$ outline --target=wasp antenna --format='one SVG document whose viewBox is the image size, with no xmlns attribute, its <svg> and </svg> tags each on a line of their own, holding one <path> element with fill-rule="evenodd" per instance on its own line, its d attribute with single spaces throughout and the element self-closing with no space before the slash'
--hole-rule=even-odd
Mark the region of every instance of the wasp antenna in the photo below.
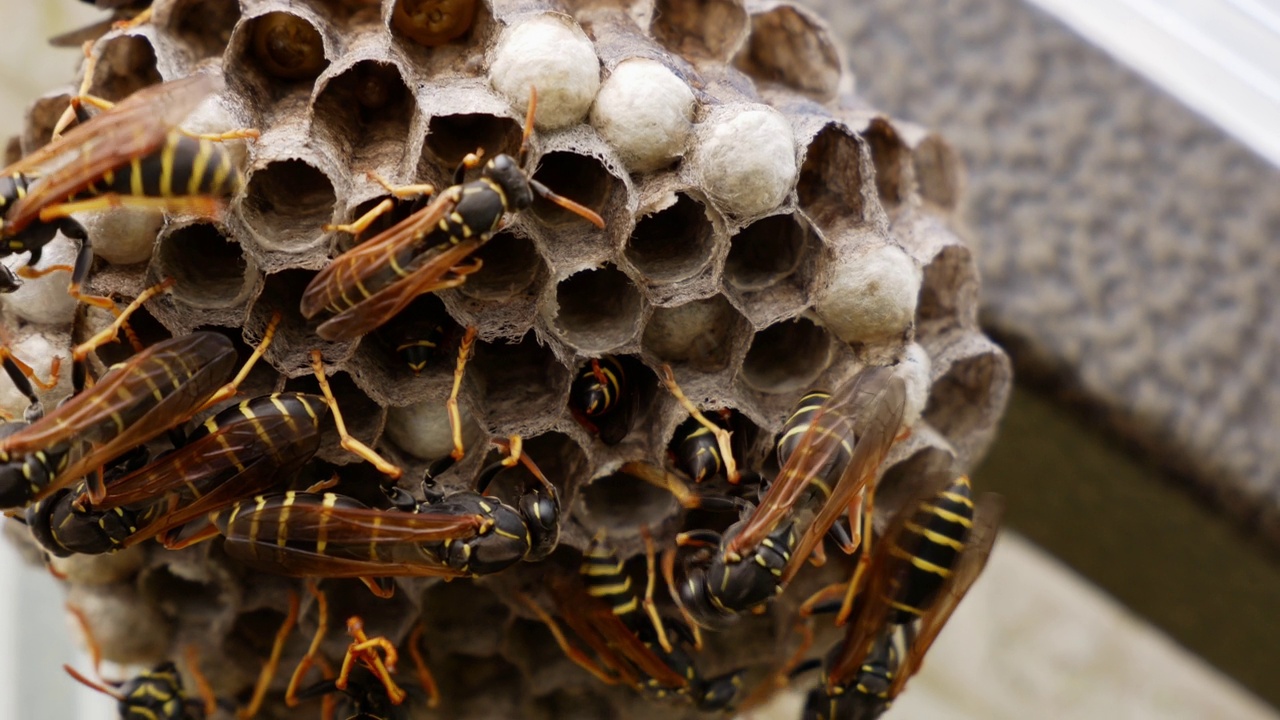
<svg viewBox="0 0 1280 720">
<path fill-rule="evenodd" d="M 536 87 L 531 85 L 528 106 L 522 134 L 522 138 L 519 153 L 519 164 L 522 168 L 527 160 L 528 142 L 533 130 L 536 113 L 537 96 Z"/>
<path fill-rule="evenodd" d="M 570 199 L 556 193 L 539 181 L 529 178 L 529 184 L 540 196 L 585 219 L 602 230 L 606 227 L 604 219 L 596 212 Z"/>
<path fill-rule="evenodd" d="M 64 664 L 63 669 L 74 679 L 84 685 L 106 695 L 107 695 L 120 702 L 124 702 L 126 698 L 122 693 L 115 689 L 93 681 L 84 676 L 69 665 Z"/>
</svg>

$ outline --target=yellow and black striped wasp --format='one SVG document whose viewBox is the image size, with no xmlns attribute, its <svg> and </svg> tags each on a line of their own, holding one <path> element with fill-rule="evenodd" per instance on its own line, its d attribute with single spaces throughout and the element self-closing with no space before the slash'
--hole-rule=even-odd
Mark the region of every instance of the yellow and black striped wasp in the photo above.
<svg viewBox="0 0 1280 720">
<path fill-rule="evenodd" d="M 269 343 L 275 326 L 270 326 L 262 343 L 234 378 L 230 377 L 239 358 L 229 338 L 214 332 L 197 332 L 156 343 L 109 369 L 91 387 L 79 392 L 33 423 L 6 423 L 0 442 L 0 507 L 22 507 L 46 498 L 89 474 L 89 500 L 102 501 L 105 492 L 98 470 L 106 464 L 184 422 L 197 413 L 231 397 Z M 74 351 L 78 357 L 100 339 L 95 337 Z M 144 299 L 145 291 L 133 304 Z M 117 323 L 127 316 L 128 307 Z"/>
<path fill-rule="evenodd" d="M 206 517 L 209 513 L 265 492 L 296 473 L 315 453 L 319 445 L 321 424 L 329 413 L 324 398 L 300 393 L 281 393 L 257 397 L 232 405 L 203 422 L 174 450 L 149 463 L 105 480 L 105 495 L 96 502 L 69 487 L 28 508 L 25 518 L 38 542 L 55 555 L 107 553 L 155 537 L 168 541 L 168 534 Z"/>
<path fill-rule="evenodd" d="M 624 364 L 615 356 L 605 355 L 590 360 L 582 366 L 571 385 L 569 395 L 569 410 L 577 422 L 590 432 L 597 435 L 606 445 L 614 445 L 620 442 L 629 431 L 634 400 Z"/>
<path fill-rule="evenodd" d="M 497 463 L 481 473 L 480 492 L 465 491 L 443 494 L 426 482 L 424 502 L 397 488 L 386 489 L 389 508 L 372 508 L 348 496 L 331 493 L 290 492 L 261 496 L 212 514 L 211 518 L 225 539 L 224 548 L 230 556 L 262 571 L 302 577 L 362 579 L 376 594 L 388 595 L 392 588 L 372 579 L 398 576 L 463 577 L 495 573 L 521 560 L 535 561 L 552 552 L 559 538 L 559 502 L 555 489 L 529 457 L 515 448 L 508 457 L 515 459 Z M 523 494 L 515 507 L 482 492 L 495 475 L 517 462 L 525 466 L 538 485 Z"/>
<path fill-rule="evenodd" d="M 188 695 L 176 666 L 173 662 L 165 661 L 123 682 L 94 682 L 67 664 L 62 668 L 76 681 L 116 700 L 120 720 L 202 720 L 214 714 L 218 706 L 217 700 L 199 668 L 198 658 L 194 646 L 189 646 L 185 653 L 186 667 L 196 681 L 199 699 Z M 67 609 L 80 626 L 93 661 L 95 674 L 99 673 L 101 652 L 85 615 L 78 607 L 68 605 Z"/>
<path fill-rule="evenodd" d="M 530 207 L 536 193 L 603 228 L 605 223 L 595 212 L 549 190 L 522 168 L 536 109 L 536 93 L 531 93 L 519 160 L 501 153 L 484 164 L 480 179 L 463 183 L 464 171 L 479 164 L 478 155 L 468 155 L 455 174 L 455 184 L 434 195 L 431 186 L 385 187 L 394 197 L 432 196 L 429 203 L 397 224 L 336 258 L 315 276 L 305 290 L 299 307 L 304 317 L 311 318 L 323 312 L 333 315 L 316 329 L 320 337 L 332 341 L 352 340 L 383 325 L 420 295 L 461 285 L 467 275 L 479 270 L 480 262 L 462 264 L 498 231 L 508 215 Z M 352 224 L 329 228 L 358 234 L 395 203 L 388 199 Z"/>
<path fill-rule="evenodd" d="M 851 612 L 851 620 L 845 638 L 834 646 L 823 662 L 813 661 L 793 670 L 792 677 L 822 663 L 825 667 L 820 685 L 809 693 L 803 716 L 807 720 L 870 720 L 881 715 L 902 692 L 908 680 L 920 669 L 925 654 L 985 566 L 996 536 L 1004 505 L 1001 497 L 987 493 L 973 501 L 970 479 L 940 472 L 924 478 L 920 492 L 897 513 L 885 533 L 865 546 L 852 581 L 821 591 L 804 604 L 802 616 L 839 608 L 842 619 Z M 824 603 L 825 597 L 843 593 L 844 599 Z"/>
<path fill-rule="evenodd" d="M 74 116 L 82 121 L 73 129 L 0 171 L 0 257 L 29 251 L 28 265 L 17 274 L 33 278 L 59 269 L 72 271 L 70 292 L 78 298 L 106 308 L 114 308 L 106 299 L 85 296 L 79 291 L 92 263 L 92 245 L 84 228 L 71 217 L 72 213 L 130 207 L 215 214 L 221 200 L 239 190 L 242 176 L 230 152 L 217 141 L 257 136 L 253 130 L 233 131 L 215 136 L 188 135 L 176 128 L 196 106 L 220 87 L 220 79 L 203 73 L 145 88 L 114 105 L 85 94 L 95 64 L 91 54 L 86 62 L 84 86 L 65 116 L 67 123 Z M 38 271 L 31 268 L 40 258 L 42 249 L 60 231 L 81 244 L 74 267 L 58 266 Z M 93 118 L 84 113 L 85 103 L 107 108 Z"/>
<path fill-rule="evenodd" d="M 879 467 L 900 432 L 905 404 L 905 384 L 888 366 L 863 369 L 816 405 L 803 402 L 788 420 L 778 445 L 780 470 L 759 503 L 722 535 L 711 531 L 695 531 L 681 535 L 681 544 L 704 547 L 695 561 L 686 564 L 686 578 L 675 583 L 671 560 L 664 567 L 678 604 L 694 622 L 711 628 L 729 622 L 736 614 L 761 606 L 776 596 L 807 561 L 829 531 L 846 511 L 855 525 L 862 519 L 863 492 L 869 489 Z M 856 549 L 856 540 L 851 537 L 845 551 L 851 553 Z"/>
<path fill-rule="evenodd" d="M 563 572 L 551 575 L 548 585 L 560 619 L 589 650 L 590 654 L 567 639 L 558 622 L 529 596 L 520 594 L 521 601 L 548 627 L 559 645 L 569 658 L 606 684 L 624 684 L 653 698 L 681 698 L 708 712 L 726 709 L 732 702 L 740 689 L 742 670 L 711 678 L 702 678 L 686 648 L 695 642 L 683 624 L 671 625 L 678 642 L 671 642 L 665 624 L 653 604 L 652 597 L 656 578 L 652 545 L 649 540 L 648 582 L 643 600 L 634 587 L 621 561 L 600 535 L 595 536 L 584 554 L 576 579 Z"/>
</svg>

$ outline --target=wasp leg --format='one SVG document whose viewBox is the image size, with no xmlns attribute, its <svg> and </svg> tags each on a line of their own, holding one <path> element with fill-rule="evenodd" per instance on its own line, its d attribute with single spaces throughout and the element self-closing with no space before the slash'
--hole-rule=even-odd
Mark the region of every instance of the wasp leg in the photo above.
<svg viewBox="0 0 1280 720">
<path fill-rule="evenodd" d="M 206 410 L 223 401 L 236 395 L 239 385 L 245 381 L 252 369 L 265 353 L 272 341 L 282 318 L 281 312 L 277 311 L 271 315 L 260 341 L 235 377 L 212 395 L 201 407 L 201 411 Z"/>
<path fill-rule="evenodd" d="M 149 197 L 111 193 L 107 193 L 85 199 L 54 204 L 42 209 L 39 216 L 41 221 L 48 222 L 68 217 L 76 213 L 112 210 L 123 208 L 142 209 L 177 213 L 184 212 L 207 217 L 217 217 L 223 205 L 223 200 L 214 197 L 200 196 Z"/>
<path fill-rule="evenodd" d="M 740 480 L 732 450 L 731 433 L 707 419 L 687 397 L 680 388 L 669 365 L 663 364 L 660 369 L 660 375 L 663 383 L 676 399 L 687 411 L 694 418 L 716 438 L 723 460 L 726 479 L 732 484 L 738 484 Z"/>
<path fill-rule="evenodd" d="M 367 577 L 359 577 L 358 579 L 365 585 L 374 596 L 383 599 L 388 599 L 394 596 L 396 586 L 389 578 Z"/>
<path fill-rule="evenodd" d="M 530 598 L 523 594 L 518 594 L 519 600 L 528 607 L 547 628 L 552 634 L 557 643 L 568 658 L 590 673 L 602 682 L 610 685 L 618 683 L 618 678 L 597 662 L 569 642 L 556 621 Z"/>
<path fill-rule="evenodd" d="M 654 628 L 661 646 L 665 652 L 672 653 L 673 649 L 667 634 L 665 626 L 654 602 L 653 597 L 656 581 L 657 572 L 656 563 L 656 550 L 652 535 L 647 526 L 641 528 L 641 535 L 644 542 L 646 554 L 646 567 L 647 577 L 646 588 L 642 605 Z"/>
<path fill-rule="evenodd" d="M 51 369 L 51 382 L 47 387 L 35 374 L 31 368 L 17 358 L 6 351 L 0 351 L 0 363 L 18 391 L 28 400 L 29 404 L 24 414 L 24 418 L 29 422 L 33 422 L 43 416 L 44 411 L 42 403 L 32 387 L 32 382 L 46 390 L 50 389 L 56 384 L 60 368 L 61 361 L 60 357 L 55 356 Z"/>
<path fill-rule="evenodd" d="M 438 687 L 424 659 L 420 649 L 420 644 L 425 628 L 420 622 L 415 628 L 408 639 L 410 655 L 414 663 L 419 682 L 428 697 L 427 706 L 431 708 L 438 707 L 440 698 Z"/>
<path fill-rule="evenodd" d="M 330 387 L 324 370 L 321 351 L 313 349 L 312 354 L 313 370 L 331 411 L 340 437 L 341 446 L 346 450 L 368 461 L 384 474 L 396 480 L 404 473 L 402 469 L 386 460 L 365 444 L 352 436 L 348 432 L 339 407 Z"/>
<path fill-rule="evenodd" d="M 240 128 L 218 133 L 197 133 L 180 129 L 177 131 L 188 137 L 199 140 L 207 140 L 213 142 L 223 142 L 246 139 L 258 139 L 262 133 L 255 128 Z"/>
<path fill-rule="evenodd" d="M 88 354 L 102 345 L 115 341 L 122 326 L 127 322 L 127 318 L 147 301 L 171 287 L 175 282 L 173 278 L 166 278 L 165 280 L 144 290 L 130 303 L 121 311 L 112 324 L 76 347 L 73 352 L 73 361 L 77 363 L 84 363 Z"/>
<path fill-rule="evenodd" d="M 345 232 L 357 236 L 361 234 L 377 219 L 394 208 L 396 201 L 388 197 L 353 222 L 344 224 L 327 224 L 322 227 L 327 232 Z M 413 184 L 396 187 L 376 173 L 369 173 L 368 177 L 379 184 L 391 195 L 396 199 L 404 200 L 422 196 L 430 196 L 436 191 L 432 184 Z"/>
<path fill-rule="evenodd" d="M 82 50 L 85 57 L 82 80 L 76 95 L 70 99 L 68 106 L 59 117 L 52 130 L 51 140 L 57 140 L 72 122 L 82 122 L 88 119 L 81 105 L 90 104 L 106 110 L 100 103 L 105 103 L 107 108 L 114 104 L 88 94 L 88 90 L 91 85 L 97 61 L 92 52 L 94 41 L 90 40 L 83 43 Z"/>
<path fill-rule="evenodd" d="M 299 599 L 295 592 L 289 591 L 289 610 L 284 622 L 277 632 L 270 654 L 260 673 L 251 698 L 249 704 L 238 713 L 238 717 L 242 720 L 247 720 L 255 716 L 259 710 L 264 699 L 269 685 L 277 670 L 285 643 L 297 620 L 299 609 Z"/>
<path fill-rule="evenodd" d="M 195 682 L 197 690 L 204 703 L 204 712 L 207 717 L 212 717 L 217 709 L 217 699 L 207 679 L 199 667 L 199 661 L 198 650 L 195 644 L 188 644 L 184 651 L 184 657 L 188 670 Z"/>
<path fill-rule="evenodd" d="M 130 19 L 118 21 L 112 24 L 112 29 L 119 31 L 127 31 L 138 27 L 150 21 L 152 16 L 153 11 L 153 7 L 148 7 Z"/>
<path fill-rule="evenodd" d="M 70 666 L 64 663 L 63 670 L 75 680 L 88 687 L 104 694 L 122 703 L 126 700 L 125 696 L 118 690 L 90 680 Z"/>
<path fill-rule="evenodd" d="M 464 183 L 466 170 L 473 169 L 480 166 L 483 161 L 484 151 L 482 147 L 477 149 L 474 153 L 467 153 L 459 163 L 455 170 L 453 178 L 453 185 L 460 185 Z"/>
<path fill-rule="evenodd" d="M 675 603 L 685 623 L 693 631 L 695 649 L 702 650 L 702 638 L 699 626 L 692 615 L 680 601 L 674 574 L 674 565 L 678 548 L 673 547 L 664 551 L 662 559 L 662 574 L 668 588 L 670 596 Z M 677 545 L 680 545 L 680 537 L 677 535 Z"/>
<path fill-rule="evenodd" d="M 352 666 L 357 659 L 377 675 L 384 686 L 393 705 L 400 705 L 406 697 L 405 691 L 398 686 L 390 675 L 393 671 L 398 659 L 398 655 L 393 645 L 384 637 L 368 638 L 364 632 L 362 622 L 359 617 L 354 616 L 348 619 L 348 631 L 354 639 L 349 646 L 334 686 L 340 690 L 346 690 Z M 377 649 L 382 650 L 386 657 L 384 662 L 383 656 L 378 654 Z"/>
<path fill-rule="evenodd" d="M 872 556 L 873 533 L 868 532 L 853 577 L 850 581 L 842 604 L 836 619 L 836 625 L 841 626 L 845 624 L 853 610 L 854 602 L 863 582 L 863 578 Z M 857 514 L 860 527 L 868 529 L 872 528 L 872 517 L 874 501 L 874 492 L 867 492 L 861 503 L 861 513 Z"/>
<path fill-rule="evenodd" d="M 307 582 L 307 589 L 315 597 L 317 604 L 317 628 L 307 652 L 302 658 L 292 674 L 286 691 L 285 698 L 286 706 L 295 707 L 301 702 L 297 697 L 297 693 L 302 680 L 317 658 L 321 644 L 328 630 L 328 608 L 326 595 L 320 590 L 314 582 Z"/>
<path fill-rule="evenodd" d="M 79 607 L 68 603 L 65 608 L 75 619 L 81 630 L 86 647 L 89 652 L 95 675 L 100 675 L 100 667 L 102 658 L 101 649 L 93 634 L 86 615 Z"/>
<path fill-rule="evenodd" d="M 450 395 L 446 403 L 453 444 L 453 450 L 450 456 L 456 461 L 464 458 L 465 452 L 462 435 L 462 423 L 458 403 L 458 398 L 467 362 L 472 351 L 477 334 L 477 329 L 473 326 L 467 328 L 459 347 L 458 355 Z M 518 450 L 515 456 L 518 461 Z"/>
</svg>

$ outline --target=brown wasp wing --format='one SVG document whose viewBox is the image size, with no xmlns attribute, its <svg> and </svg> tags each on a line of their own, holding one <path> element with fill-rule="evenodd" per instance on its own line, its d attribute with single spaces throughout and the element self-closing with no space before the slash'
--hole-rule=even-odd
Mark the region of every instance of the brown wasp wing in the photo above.
<svg viewBox="0 0 1280 720">
<path fill-rule="evenodd" d="M 440 289 L 441 283 L 453 268 L 464 260 L 484 243 L 482 239 L 474 237 L 440 250 L 434 249 L 426 251 L 424 255 L 415 259 L 415 264 L 419 264 L 409 275 L 395 282 L 328 320 L 317 328 L 317 334 L 322 338 L 332 341 L 352 340 L 379 327 L 401 311 L 420 295 Z"/>
<path fill-rule="evenodd" d="M 335 297 L 351 297 L 358 293 L 365 278 L 386 268 L 403 249 L 420 241 L 435 229 L 438 222 L 456 207 L 458 194 L 444 191 L 430 203 L 379 234 L 338 256 L 313 277 L 303 293 L 299 308 L 304 317 L 311 318 L 326 308 Z"/>
<path fill-rule="evenodd" d="M 3 177 L 19 172 L 41 176 L 32 185 L 27 195 L 15 204 L 5 218 L 7 232 L 17 232 L 36 220 L 45 207 L 65 200 L 88 186 L 106 173 L 159 149 L 167 137 L 203 99 L 218 89 L 222 81 L 213 75 L 202 73 L 138 90 L 119 103 L 1 171 Z"/>
<path fill-rule="evenodd" d="M 782 583 L 788 583 L 805 564 L 832 525 L 843 515 L 860 492 L 872 486 L 878 470 L 893 444 L 901 427 L 905 408 L 906 391 L 904 381 L 898 376 L 890 375 L 878 390 L 874 384 L 861 388 L 852 405 L 856 441 L 852 457 L 816 516 L 799 538 L 789 563 L 782 576 Z"/>
<path fill-rule="evenodd" d="M 298 577 L 351 578 L 407 576 L 453 578 L 466 577 L 466 574 L 432 560 L 419 552 L 416 557 L 364 559 L 333 556 L 298 547 L 273 545 L 240 537 L 227 537 L 223 546 L 228 555 L 261 571 Z M 344 546 L 349 550 L 354 550 L 353 546 Z"/>
<path fill-rule="evenodd" d="M 211 488 L 206 484 L 234 468 L 239 473 L 256 472 L 255 467 L 277 468 L 282 476 L 315 453 L 320 437 L 318 423 L 300 423 L 297 418 L 281 413 L 260 413 L 251 417 L 241 416 L 220 425 L 208 434 L 200 437 L 132 473 L 107 484 L 105 498 L 93 504 L 94 509 L 102 510 L 154 501 L 163 497 L 182 506 L 208 498 L 233 482 L 229 480 Z M 248 499 L 262 493 L 264 488 L 236 499 Z M 211 508 L 196 515 L 206 514 Z"/>
<path fill-rule="evenodd" d="M 91 443 L 97 440 L 83 437 L 96 428 L 116 429 L 115 434 L 96 444 L 60 472 L 52 483 L 33 496 L 33 501 L 41 500 L 129 450 L 188 420 L 231 376 L 236 358 L 234 349 L 225 337 L 211 332 L 174 339 L 185 340 L 202 335 L 221 339 L 223 343 L 215 343 L 225 350 L 209 361 L 204 357 L 184 352 L 171 346 L 164 351 L 151 354 L 136 364 L 133 357 L 118 368 L 122 377 L 100 391 L 101 381 L 66 404 L 69 406 L 85 394 L 98 401 L 82 408 L 75 417 L 87 423 L 81 437 Z M 175 388 L 133 421 L 121 427 L 105 424 L 115 415 L 144 399 L 152 400 L 157 386 L 166 381 Z M 169 368 L 176 365 L 186 368 L 188 377 L 177 381 Z M 60 426 L 64 433 L 75 433 L 75 427 Z M 159 373 L 164 373 L 160 383 L 155 382 Z"/>
<path fill-rule="evenodd" d="M 332 507 L 309 503 L 290 505 L 273 504 L 245 509 L 229 521 L 225 536 L 253 538 L 252 526 L 277 528 L 286 522 L 283 539 L 292 542 L 319 542 L 365 546 L 388 544 L 436 542 L 474 537 L 485 522 L 480 516 L 466 514 L 418 512 L 342 506 Z"/>
<path fill-rule="evenodd" d="M 920 538 L 914 543 L 904 542 L 910 534 L 904 532 L 919 507 L 948 488 L 953 476 L 945 472 L 937 472 L 923 478 L 918 489 L 893 517 L 885 531 L 875 535 L 870 542 L 864 542 L 863 552 L 870 550 L 872 554 L 863 574 L 857 580 L 855 608 L 838 658 L 828 666 L 829 687 L 847 684 L 855 677 L 879 636 L 888 630 L 888 621 L 892 608 L 891 603 L 908 574 L 910 566 L 899 554 L 913 552 Z"/>
<path fill-rule="evenodd" d="M 673 670 L 632 632 L 605 603 L 585 592 L 575 583 L 562 581 L 554 583 L 556 600 L 562 619 L 597 655 L 606 666 L 615 671 L 633 686 L 639 684 L 644 680 L 632 670 L 631 666 L 664 687 L 683 688 L 688 686 L 688 680 Z"/>
<path fill-rule="evenodd" d="M 908 679 L 920 669 L 925 655 L 964 597 L 985 568 L 993 546 L 1004 510 L 1004 497 L 993 493 L 985 493 L 977 499 L 973 524 L 962 555 L 951 575 L 940 589 L 937 598 L 919 622 L 915 638 L 898 668 L 894 682 L 889 691 L 889 698 L 895 698 L 902 691 Z"/>
<path fill-rule="evenodd" d="M 892 372 L 888 367 L 873 367 L 865 369 L 837 388 L 811 419 L 808 429 L 764 497 L 738 533 L 730 539 L 727 551 L 741 555 L 745 551 L 756 547 L 790 516 L 793 508 L 806 489 L 809 481 L 840 453 L 844 441 L 853 435 L 856 416 L 877 390 L 883 389 Z"/>
</svg>

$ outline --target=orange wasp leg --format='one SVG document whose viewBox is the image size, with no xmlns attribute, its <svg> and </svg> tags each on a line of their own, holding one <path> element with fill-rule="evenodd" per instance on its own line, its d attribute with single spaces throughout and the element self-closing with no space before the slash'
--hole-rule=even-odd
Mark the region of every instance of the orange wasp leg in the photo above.
<svg viewBox="0 0 1280 720">
<path fill-rule="evenodd" d="M 291 590 L 289 594 L 289 610 L 284 622 L 277 633 L 268 659 L 261 670 L 249 704 L 238 713 L 238 717 L 242 720 L 247 720 L 255 716 L 260 709 L 271 681 L 277 671 L 284 645 L 297 620 L 299 609 L 299 599 L 296 593 Z"/>
<path fill-rule="evenodd" d="M 340 437 L 340 443 L 343 448 L 369 462 L 382 473 L 397 480 L 403 473 L 402 469 L 381 457 L 367 445 L 349 434 L 337 402 L 333 394 L 325 374 L 321 351 L 313 350 L 311 354 L 313 370 L 331 412 Z"/>
<path fill-rule="evenodd" d="M 396 202 L 391 198 L 387 198 L 352 222 L 341 224 L 325 224 L 322 229 L 327 232 L 344 232 L 357 236 L 363 233 L 375 220 L 393 209 Z M 395 186 L 378 174 L 371 172 L 367 176 L 383 187 L 393 198 L 402 200 L 431 195 L 436 191 L 432 184 L 414 184 L 399 186 Z"/>
<path fill-rule="evenodd" d="M 568 658 L 605 684 L 613 685 L 618 683 L 618 678 L 610 674 L 608 670 L 585 653 L 570 643 L 556 621 L 551 616 L 529 597 L 521 593 L 517 596 L 520 601 L 530 609 L 552 634 L 557 643 Z"/>
<path fill-rule="evenodd" d="M 282 319 L 281 313 L 277 311 L 272 314 L 263 333 L 263 337 L 243 365 L 235 377 L 212 395 L 201 407 L 200 411 L 208 410 L 217 404 L 236 395 L 239 385 L 243 383 L 250 373 L 252 369 L 263 356 L 274 338 L 275 333 Z"/>
<path fill-rule="evenodd" d="M 723 459 L 726 478 L 730 484 L 738 484 L 740 480 L 732 450 L 731 439 L 731 433 L 725 429 L 707 419 L 702 413 L 687 397 L 680 388 L 669 365 L 663 364 L 660 369 L 660 376 L 663 383 L 675 398 L 688 412 L 694 418 L 715 437 Z"/>
<path fill-rule="evenodd" d="M 455 461 L 460 460 L 466 455 L 462 436 L 462 422 L 458 404 L 458 399 L 466 365 L 471 354 L 477 334 L 477 329 L 473 326 L 467 328 L 459 348 L 451 391 L 446 406 L 451 431 L 453 446 L 451 456 Z"/>
<path fill-rule="evenodd" d="M 315 597 L 317 604 L 317 627 L 311 643 L 306 653 L 302 658 L 292 674 L 286 691 L 285 698 L 286 706 L 295 707 L 301 702 L 296 696 L 303 679 L 316 660 L 322 643 L 328 629 L 328 609 L 327 598 L 314 582 L 308 582 L 306 586 L 309 592 Z"/>
<path fill-rule="evenodd" d="M 420 649 L 421 640 L 425 629 L 423 624 L 419 623 L 412 632 L 408 640 L 410 654 L 414 663 L 419 682 L 428 697 L 427 706 L 431 708 L 438 707 L 440 698 L 438 686 L 427 665 Z"/>
<path fill-rule="evenodd" d="M 686 626 L 692 630 L 695 649 L 700 651 L 703 645 L 701 633 L 698 624 L 690 613 L 679 600 L 674 574 L 674 567 L 677 549 L 673 547 L 663 552 L 662 561 L 662 573 L 672 598 L 685 621 Z M 680 545 L 680 536 L 677 536 L 677 545 Z"/>
<path fill-rule="evenodd" d="M 188 670 L 195 682 L 196 688 L 204 703 L 205 716 L 212 717 L 217 709 L 217 702 L 216 697 L 206 677 L 200 669 L 198 650 L 196 644 L 188 644 L 184 650 L 184 657 Z"/>
<path fill-rule="evenodd" d="M 150 21 L 152 17 L 153 7 L 148 7 L 140 12 L 131 19 L 118 21 L 112 24 L 112 29 L 119 31 L 128 31 L 136 28 Z"/>
<path fill-rule="evenodd" d="M 647 577 L 646 588 L 642 605 L 656 632 L 660 644 L 665 652 L 671 653 L 673 649 L 667 634 L 664 624 L 653 599 L 656 582 L 657 571 L 656 564 L 656 548 L 652 535 L 646 525 L 641 530 L 641 535 L 645 545 Z"/>
<path fill-rule="evenodd" d="M 854 575 L 849 583 L 839 612 L 836 618 L 836 626 L 844 626 L 853 610 L 855 599 L 864 581 L 863 578 L 870 563 L 872 555 L 873 533 L 868 532 L 867 537 L 857 564 Z M 860 527 L 871 529 L 874 495 L 873 491 L 868 491 L 863 501 L 860 523 Z"/>
<path fill-rule="evenodd" d="M 158 284 L 145 289 L 130 303 L 124 308 L 110 325 L 76 347 L 73 352 L 73 362 L 82 363 L 86 360 L 88 354 L 103 345 L 115 341 L 122 326 L 126 324 L 128 317 L 150 299 L 172 287 L 176 281 L 172 278 L 167 278 Z"/>
<path fill-rule="evenodd" d="M 352 667 L 357 659 L 375 674 L 382 683 L 392 704 L 399 705 L 404 701 L 406 694 L 395 682 L 391 675 L 398 660 L 398 655 L 393 645 L 384 637 L 368 638 L 363 629 L 363 623 L 359 617 L 355 616 L 348 619 L 348 633 L 352 636 L 353 640 L 348 649 L 337 678 L 334 682 L 334 687 L 340 690 L 346 690 Z M 377 652 L 378 648 L 382 650 L 386 659 Z"/>
</svg>

